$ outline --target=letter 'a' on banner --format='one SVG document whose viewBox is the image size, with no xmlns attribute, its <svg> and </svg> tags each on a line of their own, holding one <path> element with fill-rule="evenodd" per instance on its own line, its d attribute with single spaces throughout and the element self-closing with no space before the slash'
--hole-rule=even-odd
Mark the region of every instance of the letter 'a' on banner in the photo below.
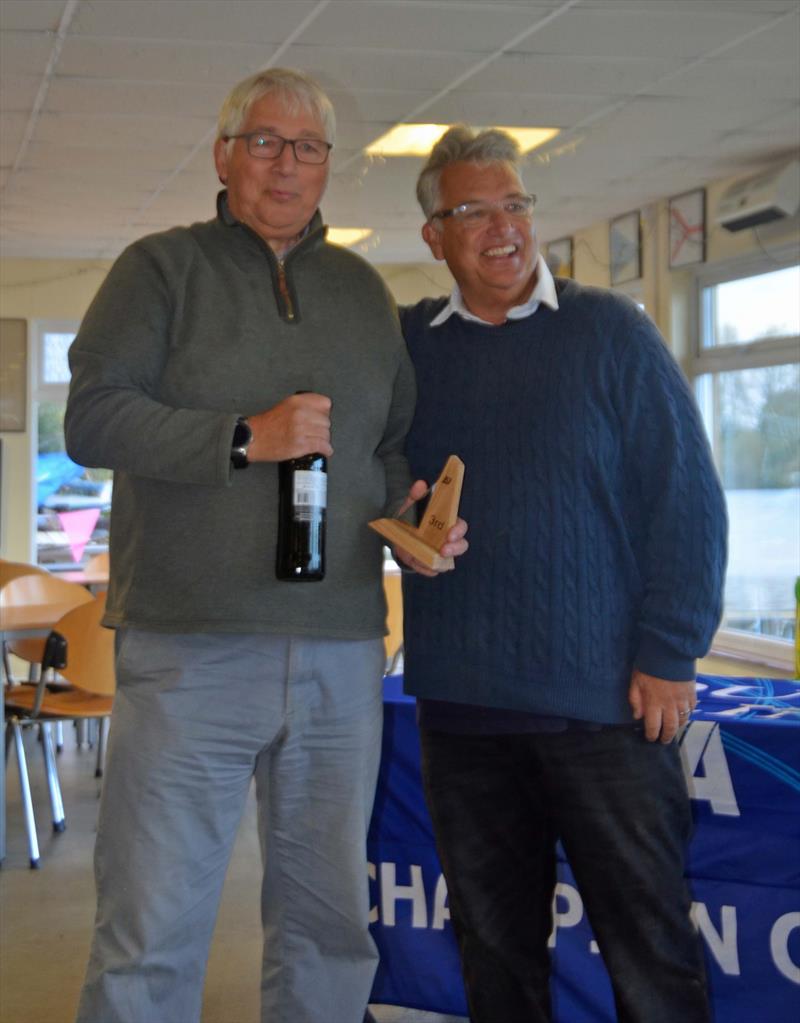
<svg viewBox="0 0 800 1023">
<path fill-rule="evenodd" d="M 464 473 L 464 464 L 458 456 L 451 454 L 434 486 L 432 495 L 426 509 L 424 521 L 416 528 L 399 519 L 384 518 L 370 521 L 368 525 L 382 536 L 392 545 L 405 551 L 429 568 L 440 571 L 454 568 L 454 558 L 442 558 L 439 552 L 449 530 L 456 523 Z"/>
</svg>

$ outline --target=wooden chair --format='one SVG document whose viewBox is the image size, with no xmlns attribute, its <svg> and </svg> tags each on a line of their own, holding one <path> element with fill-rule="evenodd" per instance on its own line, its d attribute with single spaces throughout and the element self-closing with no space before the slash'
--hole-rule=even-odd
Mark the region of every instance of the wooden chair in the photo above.
<svg viewBox="0 0 800 1023">
<path fill-rule="evenodd" d="M 38 566 L 27 563 L 15 562 L 0 558 L 0 594 L 6 585 L 13 580 L 25 575 L 47 575 L 46 571 Z M 4 680 L 11 681 L 12 677 L 8 648 L 8 644 L 4 641 L 2 645 L 2 666 Z M 0 609 L 4 605 L 0 601 Z"/>
<path fill-rule="evenodd" d="M 23 575 L 48 574 L 46 570 L 37 565 L 20 562 L 15 562 L 0 558 L 0 589 L 13 579 Z"/>
<path fill-rule="evenodd" d="M 35 566 L 27 566 L 27 572 L 9 572 L 9 576 L 4 583 L 0 574 L 0 618 L 6 608 L 58 606 L 64 612 L 94 599 L 83 586 L 62 580 Z M 45 638 L 14 638 L 8 641 L 6 653 L 11 653 L 34 666 L 40 664 L 44 651 Z M 8 678 L 10 684 L 13 680 L 9 673 Z"/>
<path fill-rule="evenodd" d="M 384 588 L 387 604 L 387 617 L 386 622 L 389 633 L 385 638 L 386 663 L 385 674 L 395 674 L 402 663 L 403 649 L 403 610 L 401 576 L 400 571 L 384 571 L 383 580 Z"/>
<path fill-rule="evenodd" d="M 6 731 L 5 744 L 7 756 L 12 741 L 15 746 L 28 841 L 30 865 L 35 869 L 39 864 L 39 849 L 22 733 L 23 726 L 41 724 L 42 742 L 54 830 L 64 831 L 65 819 L 57 773 L 50 726 L 58 721 L 103 720 L 110 716 L 115 688 L 114 659 L 114 632 L 102 627 L 101 622 L 105 607 L 105 594 L 100 594 L 74 608 L 61 618 L 46 640 L 38 684 L 8 687 L 5 692 Z"/>
<path fill-rule="evenodd" d="M 110 556 L 108 551 L 103 551 L 90 558 L 84 567 L 84 571 L 87 578 L 85 585 L 89 588 L 92 593 L 97 593 L 108 589 L 108 582 L 110 571 Z"/>
<path fill-rule="evenodd" d="M 85 567 L 87 574 L 103 574 L 108 575 L 110 568 L 110 557 L 108 551 L 103 551 L 90 558 Z"/>
</svg>

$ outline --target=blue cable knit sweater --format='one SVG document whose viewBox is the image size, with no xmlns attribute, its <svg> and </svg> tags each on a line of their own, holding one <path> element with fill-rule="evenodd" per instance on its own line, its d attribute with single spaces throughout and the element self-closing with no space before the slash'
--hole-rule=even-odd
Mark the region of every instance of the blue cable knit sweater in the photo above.
<svg viewBox="0 0 800 1023">
<path fill-rule="evenodd" d="M 450 452 L 458 454 L 466 465 L 460 512 L 469 524 L 470 548 L 452 572 L 431 580 L 409 575 L 404 580 L 406 603 L 405 678 L 407 690 L 419 697 L 607 723 L 631 721 L 627 693 L 632 668 L 675 681 L 694 678 L 695 659 L 705 653 L 720 617 L 727 530 L 725 505 L 700 416 L 686 382 L 651 320 L 629 300 L 615 293 L 557 279 L 558 311 L 542 306 L 528 318 L 489 328 L 454 315 L 438 328 L 428 326 L 447 300 L 426 300 L 402 312 L 404 332 L 417 374 L 419 403 L 406 447 L 413 475 L 434 480 Z"/>
</svg>

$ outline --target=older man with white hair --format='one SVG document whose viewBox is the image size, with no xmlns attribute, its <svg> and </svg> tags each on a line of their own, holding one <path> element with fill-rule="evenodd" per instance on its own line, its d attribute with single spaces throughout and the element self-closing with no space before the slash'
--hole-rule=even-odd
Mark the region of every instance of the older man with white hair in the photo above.
<svg viewBox="0 0 800 1023">
<path fill-rule="evenodd" d="M 252 777 L 255 781 L 264 867 L 262 1013 L 264 1023 L 361 1023 L 375 970 L 376 950 L 368 932 L 368 889 L 365 842 L 380 752 L 384 617 L 381 543 L 366 523 L 403 505 L 410 481 L 402 446 L 414 407 L 414 380 L 392 302 L 378 274 L 354 254 L 327 243 L 318 206 L 328 179 L 335 120 L 330 102 L 314 80 L 292 70 L 272 69 L 240 82 L 223 105 L 214 155 L 222 191 L 215 219 L 143 238 L 119 256 L 88 312 L 71 351 L 72 381 L 65 426 L 68 450 L 79 463 L 115 470 L 107 624 L 117 629 L 117 690 L 102 798 L 96 854 L 98 909 L 93 946 L 78 1014 L 81 1023 L 190 1023 L 199 1019 L 204 972 L 224 876 Z M 281 581 L 275 571 L 278 518 L 278 463 L 313 452 L 329 457 L 327 570 L 321 582 Z M 452 530 L 442 553 L 459 554 L 466 548 L 463 523 Z"/>
</svg>

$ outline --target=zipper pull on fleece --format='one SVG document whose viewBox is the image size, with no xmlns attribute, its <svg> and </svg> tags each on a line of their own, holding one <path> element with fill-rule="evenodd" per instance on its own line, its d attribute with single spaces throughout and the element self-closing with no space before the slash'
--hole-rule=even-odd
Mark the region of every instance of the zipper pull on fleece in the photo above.
<svg viewBox="0 0 800 1023">
<path fill-rule="evenodd" d="M 287 282 L 283 260 L 278 260 L 278 286 L 281 297 L 283 301 L 286 315 L 286 319 L 290 321 L 294 320 L 294 310 Z"/>
</svg>

